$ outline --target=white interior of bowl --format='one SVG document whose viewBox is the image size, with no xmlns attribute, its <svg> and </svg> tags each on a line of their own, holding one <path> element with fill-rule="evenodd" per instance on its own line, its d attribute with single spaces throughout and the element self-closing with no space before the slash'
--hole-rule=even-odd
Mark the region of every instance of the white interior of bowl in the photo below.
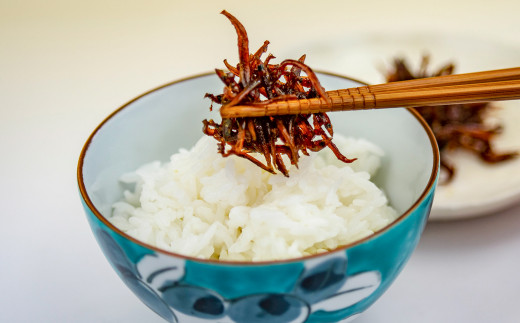
<svg viewBox="0 0 520 323">
<path fill-rule="evenodd" d="M 213 118 L 219 121 L 218 106 L 211 114 L 209 110 L 210 100 L 203 98 L 204 93 L 221 93 L 223 86 L 215 75 L 206 75 L 170 85 L 151 92 L 131 102 L 104 122 L 93 136 L 83 159 L 83 180 L 89 198 L 100 213 L 106 216 L 111 210 L 111 205 L 122 196 L 123 188 L 117 180 L 122 174 L 136 169 L 143 164 L 156 160 L 167 161 L 172 154 L 177 152 L 179 148 L 190 148 L 202 135 L 202 119 Z M 423 127 L 413 114 L 404 108 L 393 109 L 330 113 L 335 132 L 348 136 L 366 138 L 383 148 L 385 155 L 381 169 L 374 180 L 386 193 L 393 207 L 402 213 L 409 209 L 426 190 L 434 168 L 434 154 L 431 141 Z M 337 89 L 358 86 L 356 82 L 336 76 L 319 74 L 320 81 L 326 89 Z"/>
</svg>

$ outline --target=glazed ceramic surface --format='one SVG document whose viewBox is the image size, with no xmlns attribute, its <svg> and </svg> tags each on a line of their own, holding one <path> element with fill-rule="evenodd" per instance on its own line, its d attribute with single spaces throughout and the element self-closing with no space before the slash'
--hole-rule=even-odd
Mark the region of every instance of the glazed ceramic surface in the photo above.
<svg viewBox="0 0 520 323">
<path fill-rule="evenodd" d="M 78 179 L 85 210 L 93 232 L 106 257 L 125 284 L 149 307 L 166 320 L 172 322 L 333 322 L 352 320 L 373 303 L 390 285 L 404 266 L 417 244 L 431 209 L 438 171 L 438 153 L 433 136 L 422 122 L 407 109 L 390 109 L 383 111 L 361 111 L 330 114 L 336 132 L 349 136 L 366 138 L 384 149 L 383 167 L 373 181 L 386 192 L 392 206 L 402 215 L 392 224 L 366 239 L 333 251 L 315 256 L 284 261 L 253 263 L 218 262 L 191 258 L 163 251 L 135 240 L 114 227 L 105 217 L 111 212 L 111 205 L 122 197 L 123 188 L 117 180 L 121 175 L 151 161 L 158 160 L 166 161 L 180 148 L 189 148 L 201 137 L 202 119 L 207 118 L 219 119 L 218 112 L 208 113 L 209 101 L 203 99 L 204 92 L 219 93 L 223 87 L 215 75 L 203 75 L 164 86 L 135 99 L 112 114 L 95 130 L 81 154 L 78 170 Z M 360 85 L 356 82 L 337 76 L 319 74 L 320 80 L 326 89 L 345 88 Z"/>
</svg>

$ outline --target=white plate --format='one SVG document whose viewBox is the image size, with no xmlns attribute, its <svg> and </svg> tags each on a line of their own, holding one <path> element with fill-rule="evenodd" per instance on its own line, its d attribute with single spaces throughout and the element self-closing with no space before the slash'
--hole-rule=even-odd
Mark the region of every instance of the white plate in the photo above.
<svg viewBox="0 0 520 323">
<path fill-rule="evenodd" d="M 291 57 L 299 54 L 303 48 L 307 54 L 307 62 L 312 68 L 343 74 L 371 84 L 381 83 L 385 81 L 381 72 L 389 67 L 394 57 L 399 56 L 406 58 L 411 67 L 415 69 L 419 64 L 422 54 L 429 53 L 431 57 L 430 69 L 435 70 L 445 63 L 454 61 L 458 73 L 520 66 L 520 44 L 511 45 L 492 40 L 465 35 L 441 34 L 402 34 L 398 35 L 379 33 L 381 34 L 347 35 L 340 41 L 337 36 L 303 44 L 297 49 L 292 49 L 280 57 Z M 461 151 L 450 155 L 450 159 L 455 165 L 457 173 L 453 181 L 445 185 L 439 185 L 434 202 L 430 220 L 451 220 L 493 214 L 520 201 L 520 158 L 492 165 L 486 164 L 473 155 Z M 494 141 L 497 151 L 520 150 L 520 101 L 496 102 L 498 108 L 492 115 L 505 129 Z"/>
</svg>

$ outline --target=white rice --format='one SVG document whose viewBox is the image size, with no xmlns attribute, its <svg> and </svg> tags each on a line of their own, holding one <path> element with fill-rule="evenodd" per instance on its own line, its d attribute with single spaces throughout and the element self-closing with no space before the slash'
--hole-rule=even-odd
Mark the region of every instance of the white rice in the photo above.
<svg viewBox="0 0 520 323">
<path fill-rule="evenodd" d="M 373 144 L 362 139 L 346 138 L 336 134 L 335 143 L 349 158 L 358 157 L 353 164 L 345 164 L 337 160 L 329 149 L 300 158 L 299 169 L 291 166 L 289 179 L 280 174 L 274 175 L 262 170 L 247 160 L 234 156 L 223 158 L 218 154 L 214 139 L 206 136 L 200 139 L 191 150 L 182 149 L 172 156 L 169 163 L 153 162 L 121 177 L 121 182 L 135 187 L 124 192 L 124 198 L 113 205 L 113 212 L 110 221 L 123 231 L 139 240 L 162 249 L 193 257 L 240 261 L 258 261 L 284 259 L 304 256 L 336 248 L 367 236 L 390 223 L 397 217 L 397 212 L 390 207 L 384 193 L 370 181 L 380 165 L 383 152 Z"/>
</svg>

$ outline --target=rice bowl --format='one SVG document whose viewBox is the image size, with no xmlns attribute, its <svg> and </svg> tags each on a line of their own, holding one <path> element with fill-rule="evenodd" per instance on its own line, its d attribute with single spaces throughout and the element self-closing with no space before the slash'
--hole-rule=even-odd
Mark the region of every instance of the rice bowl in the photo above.
<svg viewBox="0 0 520 323">
<path fill-rule="evenodd" d="M 335 322 L 354 317 L 365 310 L 383 294 L 399 274 L 417 245 L 430 211 L 437 180 L 439 156 L 434 136 L 422 119 L 415 112 L 405 109 L 384 109 L 387 111 L 360 111 L 330 114 L 336 132 L 355 138 L 363 138 L 381 148 L 385 155 L 376 154 L 380 160 L 380 168 L 369 180 L 386 193 L 386 198 L 397 213 L 397 218 L 387 225 L 366 237 L 331 250 L 307 256 L 266 261 L 241 261 L 194 257 L 180 254 L 135 238 L 110 222 L 114 204 L 125 199 L 126 191 L 135 192 L 135 179 L 123 177 L 132 183 L 121 183 L 121 175 L 135 173 L 141 166 L 156 160 L 163 165 L 169 163 L 172 154 L 182 148 L 194 147 L 201 136 L 200 121 L 211 116 L 207 109 L 207 101 L 200 96 L 201 90 L 218 90 L 222 85 L 212 73 L 170 83 L 150 91 L 132 100 L 108 116 L 93 132 L 86 142 L 79 157 L 77 177 L 81 199 L 93 235 L 108 261 L 121 279 L 141 301 L 169 322 L 219 321 L 226 322 Z M 360 84 L 344 77 L 320 73 L 320 80 L 326 88 L 347 88 Z M 225 196 L 229 189 L 221 183 L 208 192 Z M 355 170 L 371 174 L 370 167 Z M 335 143 L 341 147 L 340 138 L 335 136 Z M 371 162 L 364 162 L 359 165 L 376 165 Z M 291 177 L 296 176 L 297 170 L 291 170 Z M 351 145 L 350 152 L 357 155 Z"/>
</svg>

